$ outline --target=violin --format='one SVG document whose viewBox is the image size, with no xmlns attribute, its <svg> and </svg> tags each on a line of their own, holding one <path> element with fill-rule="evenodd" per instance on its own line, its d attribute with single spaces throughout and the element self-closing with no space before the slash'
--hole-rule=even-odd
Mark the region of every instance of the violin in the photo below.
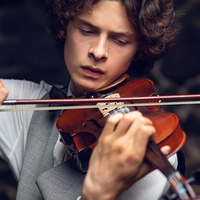
<svg viewBox="0 0 200 200">
<path fill-rule="evenodd" d="M 184 145 L 186 138 L 186 134 L 181 128 L 178 117 L 174 113 L 166 112 L 158 105 L 156 106 L 135 106 L 134 100 L 131 101 L 121 102 L 97 102 L 97 108 L 86 109 L 67 110 L 62 113 L 58 119 L 56 125 L 57 128 L 60 132 L 63 143 L 71 148 L 72 151 L 77 152 L 77 156 L 85 163 L 88 163 L 91 154 L 96 145 L 103 128 L 108 117 L 118 112 L 126 113 L 137 110 L 141 112 L 143 115 L 151 120 L 156 130 L 155 140 L 149 142 L 146 154 L 146 159 L 162 172 L 167 178 L 170 184 L 181 200 L 195 200 L 200 199 L 196 195 L 191 187 L 183 176 L 179 172 L 175 170 L 160 150 L 161 146 L 169 145 L 171 149 L 169 156 L 177 152 Z M 89 94 L 86 98 L 114 98 L 149 96 L 157 96 L 154 91 L 153 82 L 147 79 L 143 79 L 135 78 L 137 79 L 125 80 L 113 87 L 93 93 Z M 143 100 L 142 103 L 150 103 L 150 101 Z M 132 104 L 133 106 L 129 108 L 125 104 Z M 87 106 L 89 103 L 85 103 Z"/>
</svg>

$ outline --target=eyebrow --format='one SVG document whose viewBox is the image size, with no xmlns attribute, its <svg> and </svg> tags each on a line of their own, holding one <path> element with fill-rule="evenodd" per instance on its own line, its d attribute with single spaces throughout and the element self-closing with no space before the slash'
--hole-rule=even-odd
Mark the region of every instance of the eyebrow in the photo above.
<svg viewBox="0 0 200 200">
<path fill-rule="evenodd" d="M 111 31 L 110 33 L 114 35 L 121 36 L 132 37 L 136 37 L 136 34 L 128 32 L 119 32 Z M 76 17 L 77 22 L 92 28 L 99 30 L 100 29 L 96 26 L 84 20 L 77 17 L 77 19 Z"/>
<path fill-rule="evenodd" d="M 93 28 L 98 29 L 98 27 L 84 20 L 77 17 L 75 20 L 79 22 L 77 23 L 82 23 L 84 25 L 89 26 Z"/>
</svg>

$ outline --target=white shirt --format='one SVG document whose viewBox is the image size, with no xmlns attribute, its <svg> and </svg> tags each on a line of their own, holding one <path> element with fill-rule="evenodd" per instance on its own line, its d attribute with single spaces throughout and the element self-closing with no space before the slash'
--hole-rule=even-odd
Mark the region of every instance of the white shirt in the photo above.
<svg viewBox="0 0 200 200">
<path fill-rule="evenodd" d="M 0 129 L 0 155 L 4 160 L 8 162 L 13 173 L 17 180 L 19 180 L 20 173 L 24 156 L 27 137 L 30 121 L 34 111 L 18 111 L 16 112 L 0 112 L 0 120 L 1 124 Z M 130 199 L 139 200 L 155 200 L 159 198 L 161 194 L 168 189 L 168 184 L 166 179 L 162 173 L 157 170 L 155 170 L 140 180 L 127 190 L 121 194 L 118 200 L 132 200 Z M 32 82 L 15 80 L 2 80 L 9 93 L 8 99 L 39 99 L 43 97 L 45 93 L 50 92 L 51 86 L 44 82 L 43 81 L 38 84 Z M 59 137 L 54 149 L 54 164 L 55 166 L 61 163 L 64 157 L 66 148 L 59 140 Z M 177 158 L 176 154 L 169 159 L 173 166 L 177 169 Z M 14 108 L 33 107 L 33 105 L 15 105 Z M 0 106 L 0 108 L 8 108 L 8 106 Z"/>
</svg>

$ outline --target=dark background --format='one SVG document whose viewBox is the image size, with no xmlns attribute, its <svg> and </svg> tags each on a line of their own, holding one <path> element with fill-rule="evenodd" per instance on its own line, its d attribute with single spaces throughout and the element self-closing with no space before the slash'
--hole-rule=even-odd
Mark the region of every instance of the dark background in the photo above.
<svg viewBox="0 0 200 200">
<path fill-rule="evenodd" d="M 67 72 L 63 61 L 54 48 L 52 40 L 48 29 L 46 26 L 44 10 L 44 0 L 0 0 L 0 77 L 4 78 L 25 79 L 37 82 L 44 80 L 51 84 L 62 84 L 66 85 L 68 81 L 66 77 Z M 174 45 L 169 54 L 156 63 L 154 68 L 147 78 L 154 80 L 156 92 L 161 95 L 176 94 L 191 94 L 200 93 L 200 2 L 199 0 L 175 0 L 175 6 L 177 13 L 177 24 L 179 32 Z M 178 115 L 182 127 L 187 134 L 187 141 L 182 149 L 185 155 L 186 161 L 186 178 L 190 177 L 196 169 L 200 167 L 200 105 L 185 105 L 183 106 L 167 106 L 164 110 L 172 111 Z M 0 160 L 0 200 L 10 200 L 15 199 L 16 183 L 6 163 Z M 195 191 L 200 195 L 200 186 L 193 185 Z"/>
</svg>

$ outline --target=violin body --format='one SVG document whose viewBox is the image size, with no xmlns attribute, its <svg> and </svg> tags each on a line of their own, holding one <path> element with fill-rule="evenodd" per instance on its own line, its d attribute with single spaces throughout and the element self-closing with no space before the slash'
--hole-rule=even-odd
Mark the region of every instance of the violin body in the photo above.
<svg viewBox="0 0 200 200">
<path fill-rule="evenodd" d="M 56 125 L 58 130 L 59 130 L 64 144 L 69 146 L 73 143 L 80 154 L 80 152 L 88 151 L 88 152 L 93 150 L 100 135 L 106 121 L 109 116 L 113 114 L 113 112 L 120 112 L 120 109 L 117 107 L 118 103 L 115 103 L 110 111 L 106 106 L 102 109 L 95 108 L 89 109 L 66 110 L 59 118 Z M 128 108 L 131 111 L 139 110 L 144 116 L 148 118 L 153 122 L 153 126 L 156 128 L 155 143 L 160 147 L 167 145 L 171 146 L 171 151 L 169 156 L 178 151 L 182 147 L 186 140 L 186 136 L 180 126 L 178 117 L 174 113 L 166 112 L 159 106 L 134 106 L 135 101 L 129 102 L 123 102 L 124 107 L 128 104 L 132 104 L 133 106 Z M 154 86 L 153 82 L 147 79 L 141 78 L 143 79 L 135 78 L 136 79 L 126 80 L 119 84 L 111 88 L 104 91 L 93 93 L 87 96 L 89 98 L 101 97 L 103 96 L 110 97 L 110 95 L 116 94 L 120 97 L 144 97 L 155 96 Z M 147 102 L 143 101 L 140 103 L 149 103 L 150 101 Z"/>
</svg>

